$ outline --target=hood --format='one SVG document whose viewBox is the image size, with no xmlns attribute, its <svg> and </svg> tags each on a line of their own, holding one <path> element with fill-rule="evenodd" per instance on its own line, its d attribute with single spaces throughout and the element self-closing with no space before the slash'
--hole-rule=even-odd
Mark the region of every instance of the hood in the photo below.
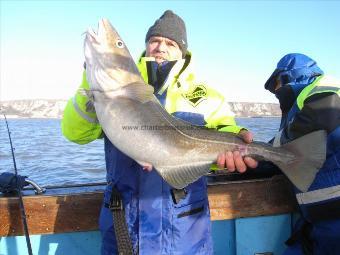
<svg viewBox="0 0 340 255">
<path fill-rule="evenodd" d="M 284 56 L 278 63 L 276 68 L 265 84 L 265 89 L 269 90 L 270 92 L 275 93 L 276 80 L 279 79 L 282 86 L 290 85 L 297 94 L 305 87 L 314 81 L 316 77 L 322 75 L 323 71 L 320 69 L 315 61 L 309 57 L 303 54 L 297 53 L 292 53 Z"/>
</svg>

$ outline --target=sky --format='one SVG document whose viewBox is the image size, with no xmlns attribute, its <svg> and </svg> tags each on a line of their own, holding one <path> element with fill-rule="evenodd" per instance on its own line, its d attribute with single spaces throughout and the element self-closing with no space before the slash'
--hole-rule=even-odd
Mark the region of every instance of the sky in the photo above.
<svg viewBox="0 0 340 255">
<path fill-rule="evenodd" d="M 104 17 L 109 19 L 121 36 L 136 61 L 145 48 L 145 36 L 148 29 L 165 10 L 170 9 L 183 18 L 186 23 L 189 49 L 192 53 L 197 74 L 210 86 L 214 87 L 222 93 L 228 101 L 247 102 L 276 102 L 275 96 L 264 90 L 263 85 L 275 68 L 277 63 L 285 54 L 297 52 L 306 54 L 318 62 L 319 67 L 327 74 L 340 78 L 340 1 L 181 1 L 83 1 L 79 0 L 75 1 L 32 1 L 0 0 L 0 101 L 19 99 L 67 99 L 73 96 L 81 81 L 84 58 L 83 50 L 84 32 L 90 27 L 97 29 L 98 20 Z"/>
</svg>

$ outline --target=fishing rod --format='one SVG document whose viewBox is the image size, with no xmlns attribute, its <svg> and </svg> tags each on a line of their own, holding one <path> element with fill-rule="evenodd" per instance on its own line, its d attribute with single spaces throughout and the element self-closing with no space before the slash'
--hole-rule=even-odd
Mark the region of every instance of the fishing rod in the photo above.
<svg viewBox="0 0 340 255">
<path fill-rule="evenodd" d="M 28 252 L 29 255 L 33 255 L 31 243 L 30 239 L 29 234 L 28 228 L 26 215 L 23 201 L 22 194 L 22 190 L 18 182 L 18 173 L 16 165 L 16 161 L 15 158 L 13 144 L 12 146 L 11 131 L 10 133 L 8 122 L 5 114 L 2 115 L 4 116 L 8 134 L 9 139 L 11 148 L 12 157 L 14 165 L 15 175 L 15 179 L 17 191 L 19 199 L 19 204 L 21 216 L 23 223 L 26 241 Z"/>
</svg>

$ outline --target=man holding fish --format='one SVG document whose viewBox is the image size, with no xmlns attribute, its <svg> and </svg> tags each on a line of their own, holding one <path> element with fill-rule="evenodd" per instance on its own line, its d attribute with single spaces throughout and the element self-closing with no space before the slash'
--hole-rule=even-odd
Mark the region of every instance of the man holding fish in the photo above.
<svg viewBox="0 0 340 255">
<path fill-rule="evenodd" d="M 195 125 L 226 132 L 237 134 L 247 143 L 252 142 L 252 133 L 236 125 L 233 115 L 223 97 L 216 91 L 204 83 L 193 70 L 191 53 L 187 51 L 188 45 L 185 24 L 179 16 L 168 10 L 149 28 L 145 39 L 146 49 L 138 61 L 138 70 L 129 62 L 125 63 L 127 56 L 113 53 L 121 65 L 118 72 L 92 72 L 93 69 L 85 67 L 82 84 L 76 95 L 67 104 L 62 122 L 62 130 L 65 137 L 78 144 L 85 144 L 99 138 L 104 138 L 107 175 L 107 185 L 100 217 L 100 228 L 102 235 L 102 254 L 138 254 L 213 254 L 213 247 L 211 237 L 211 228 L 206 181 L 205 177 L 192 177 L 194 182 L 183 188 L 174 188 L 164 181 L 159 172 L 151 169 L 153 165 L 158 170 L 156 162 L 146 162 L 141 155 L 150 151 L 154 154 L 167 155 L 170 159 L 173 154 L 165 148 L 157 151 L 153 151 L 153 142 L 142 142 L 136 137 L 135 143 L 130 143 L 118 149 L 110 140 L 113 135 L 118 141 L 121 137 L 118 132 L 129 132 L 130 121 L 123 119 L 99 120 L 102 111 L 108 110 L 95 105 L 100 95 L 94 95 L 95 111 L 91 102 L 92 94 L 102 90 L 102 88 L 95 89 L 91 86 L 99 80 L 114 87 L 117 79 L 128 79 L 127 89 L 119 92 L 136 98 L 145 104 L 142 96 L 153 90 L 155 96 L 166 111 L 175 117 Z M 216 150 L 216 162 L 219 168 L 226 168 L 230 171 L 244 172 L 248 167 L 255 168 L 258 162 L 249 157 L 243 158 L 238 150 L 221 152 Z M 119 198 L 124 213 L 132 249 L 124 247 L 119 243 L 119 231 L 114 227 L 111 209 L 113 199 Z M 99 28 L 97 34 L 90 32 L 85 45 L 86 66 L 103 66 L 106 59 L 99 60 L 92 55 L 99 43 L 95 39 L 105 35 Z M 141 147 L 139 155 L 131 158 L 121 151 L 127 151 L 129 147 Z M 149 135 L 152 131 L 145 130 L 145 125 L 133 125 L 132 128 Z M 124 42 L 114 37 L 117 48 L 124 48 Z M 110 97 L 119 98 L 118 92 L 113 91 L 110 95 L 106 95 L 103 101 Z M 147 123 L 155 130 L 166 127 L 166 125 L 159 126 L 153 123 Z M 112 121 L 105 130 L 101 124 L 105 121 Z M 178 121 L 178 125 L 171 127 L 180 129 L 184 122 Z M 117 123 L 124 126 L 127 130 L 115 127 Z M 121 109 L 125 110 L 132 106 L 128 104 Z M 209 170 L 210 162 L 202 171 Z M 172 166 L 163 166 L 166 172 Z M 130 111 L 132 117 L 137 111 Z M 193 156 L 192 165 L 197 161 Z M 156 114 L 165 115 L 158 110 Z M 144 81 L 139 81 L 140 74 Z M 120 98 L 122 104 L 127 102 Z M 107 53 L 107 61 L 111 58 Z M 90 86 L 92 91 L 88 93 Z M 173 142 L 177 142 L 174 136 Z M 138 163 L 132 158 L 138 159 Z M 139 86 L 143 82 L 147 83 Z"/>
</svg>

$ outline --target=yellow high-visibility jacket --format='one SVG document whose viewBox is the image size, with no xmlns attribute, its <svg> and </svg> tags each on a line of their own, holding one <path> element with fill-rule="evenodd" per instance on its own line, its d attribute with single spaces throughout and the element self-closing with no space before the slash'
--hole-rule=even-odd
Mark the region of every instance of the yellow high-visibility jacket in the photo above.
<svg viewBox="0 0 340 255">
<path fill-rule="evenodd" d="M 214 89 L 206 85 L 204 81 L 200 80 L 198 76 L 194 74 L 191 53 L 188 52 L 185 59 L 179 60 L 172 68 L 166 80 L 160 90 L 155 92 L 159 94 L 166 93 L 164 106 L 168 113 L 176 116 L 176 113 L 188 113 L 201 115 L 206 127 L 228 132 L 238 133 L 243 128 L 236 125 L 233 114 L 223 96 Z M 66 106 L 61 124 L 62 132 L 65 137 L 71 141 L 80 144 L 86 144 L 97 139 L 102 137 L 102 129 L 96 117 L 96 112 L 86 112 L 86 104 L 89 100 L 87 96 L 80 92 L 83 89 L 89 89 L 89 85 L 86 79 L 86 70 L 84 70 L 82 84 L 74 97 L 69 100 Z M 142 56 L 137 63 L 140 72 L 145 82 L 148 83 L 148 75 L 147 64 L 150 59 Z"/>
</svg>

